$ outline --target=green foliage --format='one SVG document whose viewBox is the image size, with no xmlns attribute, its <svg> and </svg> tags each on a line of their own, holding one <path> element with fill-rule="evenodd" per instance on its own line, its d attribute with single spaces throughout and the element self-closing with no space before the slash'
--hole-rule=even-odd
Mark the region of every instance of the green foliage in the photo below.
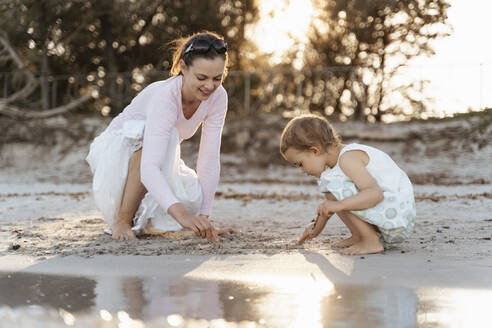
<svg viewBox="0 0 492 328">
<path fill-rule="evenodd" d="M 170 68 L 172 52 L 168 45 L 173 39 L 208 29 L 224 35 L 230 47 L 230 71 L 265 68 L 267 61 L 259 56 L 244 56 L 256 51 L 253 41 L 245 39 L 245 27 L 258 19 L 255 1 L 218 0 L 11 0 L 0 2 L 0 30 L 6 32 L 12 45 L 23 59 L 30 64 L 29 70 L 41 75 L 70 77 L 70 83 L 58 83 L 46 79 L 42 81 L 40 90 L 34 96 L 41 98 L 42 109 L 46 109 L 50 102 L 62 103 L 90 84 L 97 84 L 101 87 L 95 108 L 111 108 L 111 114 L 117 114 L 143 86 L 154 79 L 166 77 L 165 71 Z M 403 85 L 395 85 L 391 81 L 413 57 L 434 53 L 429 41 L 447 35 L 450 29 L 446 22 L 446 14 L 449 4 L 444 0 L 312 0 L 317 12 L 304 53 L 306 66 L 302 72 L 293 74 L 289 63 L 263 74 L 252 74 L 247 84 L 242 75 L 229 76 L 226 85 L 232 95 L 240 95 L 230 102 L 235 111 L 243 105 L 245 85 L 250 86 L 251 111 L 273 112 L 292 108 L 309 109 L 329 115 L 333 113 L 342 119 L 349 117 L 365 120 L 381 120 L 386 114 L 411 116 L 426 109 L 428 101 L 420 97 L 427 81 L 418 81 Z M 13 71 L 12 64 L 7 61 L 0 69 L 0 73 Z M 395 104 L 391 100 L 396 93 L 403 100 Z M 13 77 L 8 82 L 9 88 L 14 86 Z M 292 46 L 292 52 L 298 51 L 300 47 Z M 291 52 L 290 57 L 295 58 L 296 54 Z M 132 72 L 125 75 L 119 72 Z"/>
<path fill-rule="evenodd" d="M 256 11 L 253 0 L 242 1 L 224 0 L 185 0 L 181 1 L 169 0 L 45 0 L 13 0 L 0 3 L 0 29 L 6 32 L 13 46 L 25 60 L 29 61 L 31 71 L 46 75 L 72 75 L 77 84 L 87 84 L 87 78 L 90 74 L 96 80 L 103 77 L 109 77 L 108 82 L 102 88 L 99 99 L 102 106 L 116 100 L 116 72 L 147 72 L 168 70 L 172 62 L 172 50 L 167 46 L 173 39 L 205 30 L 214 31 L 224 36 L 230 46 L 230 69 L 242 69 L 241 54 L 245 45 L 244 26 L 256 20 Z M 5 65 L 0 71 L 10 71 L 12 67 Z M 66 90 L 58 90 L 59 97 L 66 94 Z"/>
<path fill-rule="evenodd" d="M 232 69 L 240 69 L 240 55 L 241 45 L 244 41 L 244 25 L 254 22 L 256 11 L 251 1 L 211 0 L 206 1 L 188 0 L 183 1 L 165 0 L 160 1 L 142 0 L 137 1 L 131 0 L 50 0 L 46 1 L 32 0 L 15 0 L 0 4 L 0 28 L 7 32 L 15 47 L 33 55 L 34 60 L 45 46 L 53 68 L 48 73 L 55 74 L 69 73 L 76 71 L 87 73 L 101 66 L 115 65 L 119 71 L 130 71 L 134 67 L 142 67 L 151 63 L 156 69 L 167 69 L 172 56 L 165 46 L 169 41 L 179 37 L 204 30 L 211 30 L 225 36 L 231 47 Z"/>
<path fill-rule="evenodd" d="M 346 114 L 362 119 L 366 118 L 380 120 L 383 113 L 410 115 L 404 112 L 404 108 L 411 108 L 414 113 L 425 109 L 426 101 L 420 98 L 426 81 L 418 81 L 407 84 L 393 85 L 392 79 L 410 59 L 418 56 L 434 54 L 429 41 L 448 35 L 450 28 L 446 21 L 446 13 L 449 6 L 446 0 L 403 0 L 399 1 L 389 0 L 320 0 L 316 2 L 320 12 L 312 24 L 310 39 L 305 56 L 307 67 L 328 66 L 356 66 L 355 76 L 343 71 L 335 75 L 340 87 L 333 91 L 333 106 L 336 113 L 344 114 L 344 104 L 340 102 L 340 95 L 345 91 L 351 94 L 350 100 L 354 113 Z M 391 98 L 397 92 L 403 101 L 396 105 L 391 103 Z"/>
</svg>

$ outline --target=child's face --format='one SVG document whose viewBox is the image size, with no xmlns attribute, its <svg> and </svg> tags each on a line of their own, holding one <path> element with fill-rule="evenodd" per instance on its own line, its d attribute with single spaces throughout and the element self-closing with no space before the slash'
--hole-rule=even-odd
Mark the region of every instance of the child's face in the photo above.
<svg viewBox="0 0 492 328">
<path fill-rule="evenodd" d="M 300 168 L 302 172 L 315 177 L 319 178 L 322 172 L 326 169 L 327 163 L 326 157 L 326 153 L 322 152 L 316 147 L 312 147 L 308 150 L 303 151 L 292 148 L 287 149 L 285 153 L 285 159 L 290 163 L 295 166 Z"/>
</svg>

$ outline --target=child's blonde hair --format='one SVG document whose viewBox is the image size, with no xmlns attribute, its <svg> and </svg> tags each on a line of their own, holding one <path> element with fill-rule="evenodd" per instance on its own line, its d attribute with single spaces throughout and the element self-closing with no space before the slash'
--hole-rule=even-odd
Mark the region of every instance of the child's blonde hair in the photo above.
<svg viewBox="0 0 492 328">
<path fill-rule="evenodd" d="M 290 148 L 303 151 L 309 150 L 313 146 L 322 148 L 323 151 L 327 149 L 331 146 L 338 146 L 341 142 L 341 138 L 333 128 L 326 118 L 311 114 L 307 114 L 292 119 L 283 130 L 280 141 L 280 152 L 285 158 L 285 152 Z"/>
</svg>

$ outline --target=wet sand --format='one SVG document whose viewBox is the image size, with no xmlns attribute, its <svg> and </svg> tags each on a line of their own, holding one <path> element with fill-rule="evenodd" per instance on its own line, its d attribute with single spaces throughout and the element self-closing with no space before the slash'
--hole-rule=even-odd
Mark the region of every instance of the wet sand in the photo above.
<svg viewBox="0 0 492 328">
<path fill-rule="evenodd" d="M 213 219 L 217 226 L 231 226 L 241 231 L 239 235 L 223 236 L 220 243 L 212 244 L 196 237 L 178 239 L 144 235 L 135 241 L 116 242 L 102 232 L 106 226 L 95 206 L 91 195 L 90 174 L 83 160 L 86 148 L 75 150 L 67 156 L 32 159 L 25 152 L 26 160 L 0 168 L 0 269 L 4 286 L 1 291 L 0 326 L 10 320 L 20 327 L 37 327 L 27 323 L 38 315 L 46 322 L 51 319 L 64 325 L 74 315 L 78 326 L 113 327 L 130 318 L 141 321 L 148 328 L 164 322 L 169 326 L 178 320 L 182 326 L 196 327 L 221 325 L 227 322 L 232 327 L 286 327 L 285 323 L 300 317 L 311 326 L 354 326 L 370 317 L 376 327 L 464 327 L 471 321 L 474 327 L 486 327 L 491 318 L 484 306 L 492 299 L 492 181 L 492 146 L 488 145 L 476 151 L 456 152 L 451 146 L 440 150 L 436 143 L 433 148 L 410 152 L 400 143 L 373 144 L 389 153 L 408 174 L 414 183 L 417 208 L 417 225 L 414 233 L 408 240 L 377 255 L 341 256 L 329 245 L 349 235 L 339 218 L 333 217 L 317 239 L 298 246 L 297 239 L 314 215 L 316 207 L 322 199 L 312 178 L 300 175 L 297 170 L 283 166 L 245 169 L 248 160 L 238 161 L 238 154 L 223 154 L 222 177 L 214 204 Z M 49 303 L 39 296 L 39 286 L 58 295 L 70 295 Z M 210 300 L 210 307 L 202 313 L 195 309 L 197 299 Z M 20 290 L 17 298 L 10 297 L 13 286 L 35 286 Z M 32 308 L 25 300 L 31 300 L 37 294 L 39 307 Z M 67 288 L 67 292 L 54 292 L 61 288 L 56 281 Z M 8 275 L 18 280 L 10 285 Z M 245 306 L 246 298 L 254 305 Z"/>
<path fill-rule="evenodd" d="M 124 256 L 104 255 L 81 261 L 77 256 L 59 257 L 35 264 L 28 258 L 5 258 L 11 272 L 0 273 L 0 316 L 5 326 L 28 327 L 62 327 L 68 325 L 78 327 L 120 327 L 124 325 L 131 327 L 353 327 L 470 327 L 487 327 L 492 317 L 488 308 L 492 295 L 492 289 L 483 287 L 492 285 L 492 260 L 474 261 L 470 260 L 450 265 L 448 260 L 432 261 L 405 254 L 350 257 L 322 252 L 306 251 L 294 254 L 262 255 L 183 256 L 179 255 L 149 256 Z"/>
</svg>

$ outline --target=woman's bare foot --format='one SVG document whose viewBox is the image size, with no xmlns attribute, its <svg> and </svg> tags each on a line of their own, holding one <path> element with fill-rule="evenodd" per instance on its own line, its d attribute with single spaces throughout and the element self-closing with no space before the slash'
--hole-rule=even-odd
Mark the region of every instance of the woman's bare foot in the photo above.
<svg viewBox="0 0 492 328">
<path fill-rule="evenodd" d="M 367 239 L 362 239 L 358 242 L 348 247 L 341 250 L 340 251 L 341 254 L 350 255 L 356 255 L 371 254 L 380 253 L 384 251 L 384 247 L 379 238 L 371 238 Z"/>
<path fill-rule="evenodd" d="M 197 237 L 194 231 L 190 229 L 185 228 L 177 231 L 166 231 L 155 229 L 152 225 L 150 220 L 143 232 L 145 234 L 156 236 L 160 236 L 175 239 L 182 239 L 186 238 Z M 240 232 L 232 228 L 228 227 L 222 228 L 217 228 L 217 235 L 232 234 L 236 234 Z"/>
<path fill-rule="evenodd" d="M 122 241 L 127 240 L 136 239 L 136 235 L 134 231 L 131 229 L 131 225 L 127 223 L 119 222 L 118 221 L 113 223 L 111 227 L 112 235 L 112 239 Z"/>
<path fill-rule="evenodd" d="M 152 234 L 165 237 L 173 239 L 184 239 L 196 237 L 196 235 L 194 231 L 190 229 L 180 229 L 182 230 L 174 231 L 162 231 L 156 230 L 156 232 Z"/>
<path fill-rule="evenodd" d="M 184 238 L 196 237 L 196 235 L 194 231 L 190 229 L 181 229 L 183 230 L 175 231 L 166 231 L 160 234 L 163 236 L 177 239 Z M 216 228 L 217 234 L 218 235 L 232 234 L 236 234 L 240 232 L 230 227 L 225 227 L 223 228 Z"/>
<path fill-rule="evenodd" d="M 350 237 L 345 239 L 339 242 L 333 243 L 331 246 L 335 248 L 345 248 L 353 245 L 359 242 L 360 242 L 360 237 L 352 236 Z"/>
<path fill-rule="evenodd" d="M 239 232 L 239 231 L 231 227 L 224 227 L 222 228 L 217 228 L 217 233 L 218 235 L 231 234 L 238 234 Z"/>
</svg>

